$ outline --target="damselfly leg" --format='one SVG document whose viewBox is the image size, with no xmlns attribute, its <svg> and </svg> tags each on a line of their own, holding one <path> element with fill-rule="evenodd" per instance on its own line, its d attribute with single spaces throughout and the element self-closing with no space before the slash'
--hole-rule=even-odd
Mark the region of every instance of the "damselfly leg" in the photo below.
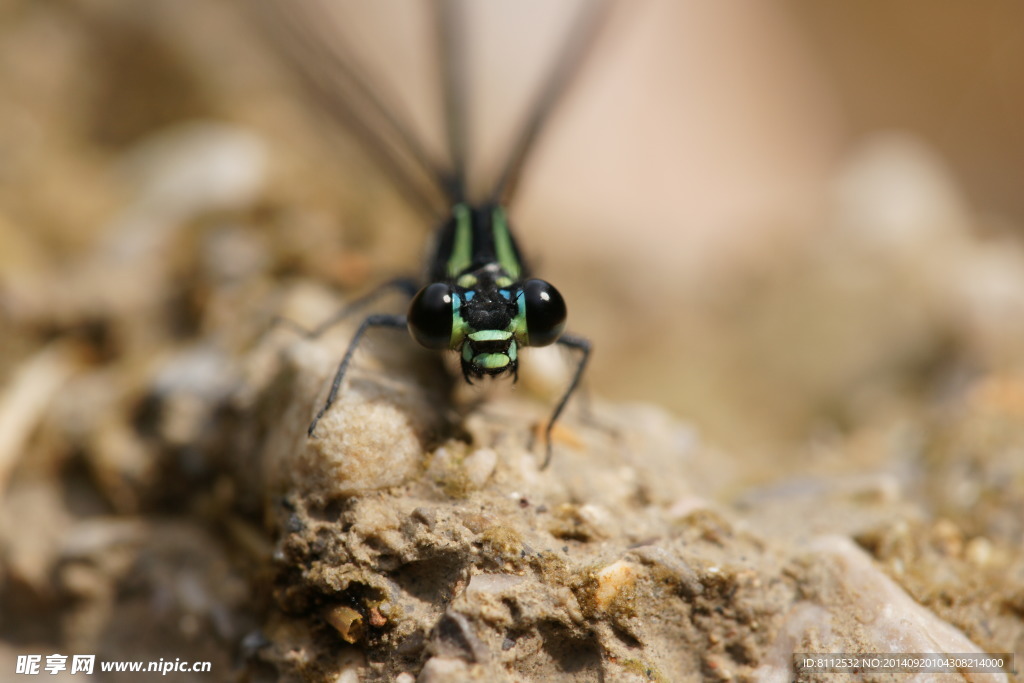
<svg viewBox="0 0 1024 683">
<path fill-rule="evenodd" d="M 590 356 L 591 350 L 591 343 L 587 339 L 570 335 L 564 335 L 557 341 L 559 345 L 579 352 L 580 357 L 569 385 L 553 411 L 545 430 L 545 457 L 540 469 L 546 469 L 550 463 L 552 456 L 552 433 L 556 422 L 563 411 L 568 401 L 577 390 Z"/>
<path fill-rule="evenodd" d="M 306 339 L 316 339 L 333 327 L 378 300 L 390 291 L 396 290 L 407 298 L 414 296 L 418 288 L 416 281 L 412 278 L 402 277 L 385 282 L 366 294 L 354 300 L 329 318 L 323 321 L 313 328 L 306 328 L 292 320 L 281 316 L 275 316 L 271 325 L 280 325 L 290 328 Z"/>
<path fill-rule="evenodd" d="M 333 404 L 337 397 L 352 358 L 355 352 L 367 331 L 374 327 L 405 330 L 407 324 L 405 315 L 376 314 L 369 316 L 363 320 L 353 337 L 336 371 L 326 400 L 309 425 L 307 432 L 308 436 L 314 437 L 316 428 L 320 420 Z"/>
</svg>

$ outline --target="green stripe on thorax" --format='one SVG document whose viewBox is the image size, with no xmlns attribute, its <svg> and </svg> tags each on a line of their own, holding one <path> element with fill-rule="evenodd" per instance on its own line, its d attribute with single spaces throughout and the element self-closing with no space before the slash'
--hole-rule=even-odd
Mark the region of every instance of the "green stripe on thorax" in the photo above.
<svg viewBox="0 0 1024 683">
<path fill-rule="evenodd" d="M 450 277 L 454 278 L 467 269 L 472 265 L 472 249 L 473 245 L 472 224 L 472 215 L 470 209 L 464 204 L 457 204 L 452 211 L 456 224 L 451 255 L 447 263 L 447 272 Z"/>
<path fill-rule="evenodd" d="M 520 279 L 521 267 L 516 254 L 504 209 L 500 206 L 494 208 L 492 215 L 492 228 L 497 259 L 501 268 L 513 281 Z"/>
<path fill-rule="evenodd" d="M 468 288 L 476 285 L 476 277 L 466 272 L 473 264 L 474 244 L 473 216 L 472 211 L 466 204 L 457 204 L 452 209 L 455 225 L 451 253 L 446 263 L 446 272 L 450 278 L 459 278 L 458 285 Z M 501 206 L 493 208 L 491 219 L 491 227 L 496 261 L 503 274 L 495 283 L 500 287 L 509 286 L 520 278 L 522 270 L 510 231 L 506 214 Z"/>
</svg>

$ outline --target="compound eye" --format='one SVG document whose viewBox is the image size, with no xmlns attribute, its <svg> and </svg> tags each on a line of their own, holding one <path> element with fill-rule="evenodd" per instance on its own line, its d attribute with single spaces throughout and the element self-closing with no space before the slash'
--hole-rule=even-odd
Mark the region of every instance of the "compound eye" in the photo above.
<svg viewBox="0 0 1024 683">
<path fill-rule="evenodd" d="M 450 286 L 443 283 L 433 283 L 420 290 L 412 300 L 407 317 L 408 328 L 413 338 L 424 347 L 438 350 L 450 348 L 451 337 L 453 325 L 453 294 Z"/>
<path fill-rule="evenodd" d="M 560 336 L 565 328 L 567 313 L 565 302 L 561 295 L 551 284 L 539 279 L 530 279 L 523 284 L 523 292 L 525 303 L 527 336 L 530 346 L 544 346 L 554 343 Z"/>
</svg>

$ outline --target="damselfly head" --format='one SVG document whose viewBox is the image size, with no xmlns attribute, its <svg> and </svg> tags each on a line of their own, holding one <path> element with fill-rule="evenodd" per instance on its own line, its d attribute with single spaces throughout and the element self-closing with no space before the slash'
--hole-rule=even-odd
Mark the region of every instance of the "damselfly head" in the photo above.
<svg viewBox="0 0 1024 683">
<path fill-rule="evenodd" d="M 564 330 L 567 314 L 564 299 L 552 285 L 539 279 L 499 286 L 493 275 L 484 268 L 474 274 L 474 287 L 470 288 L 442 282 L 435 282 L 421 289 L 412 300 L 407 317 L 409 330 L 414 339 L 424 347 L 440 350 L 448 349 L 459 351 L 463 374 L 466 380 L 509 373 L 515 376 L 518 365 L 518 349 L 527 346 L 544 346 L 556 342 Z"/>
</svg>

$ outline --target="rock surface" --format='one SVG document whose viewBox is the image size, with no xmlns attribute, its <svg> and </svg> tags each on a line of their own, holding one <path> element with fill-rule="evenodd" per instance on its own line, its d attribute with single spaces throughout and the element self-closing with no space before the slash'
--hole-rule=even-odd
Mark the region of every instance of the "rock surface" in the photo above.
<svg viewBox="0 0 1024 683">
<path fill-rule="evenodd" d="M 551 469 L 540 472 L 540 446 L 531 444 L 543 404 L 505 395 L 452 412 L 415 364 L 389 365 L 385 376 L 371 356 L 348 378 L 341 397 L 320 423 L 318 438 L 306 439 L 305 427 L 334 365 L 325 344 L 274 334 L 264 342 L 280 350 L 264 402 L 283 408 L 272 420 L 263 451 L 269 516 L 275 521 L 275 617 L 264 632 L 269 644 L 258 656 L 288 678 L 333 680 L 353 645 L 366 656 L 359 674 L 366 680 L 393 680 L 406 674 L 422 681 L 615 680 L 794 680 L 793 652 L 908 652 L 983 653 L 985 649 L 909 595 L 851 538 L 912 515 L 913 505 L 893 475 L 840 479 L 812 476 L 783 494 L 749 491 L 739 507 L 722 505 L 739 463 L 701 443 L 692 430 L 654 407 L 597 403 L 588 415 L 574 408 L 559 430 Z M 1007 680 L 1003 674 L 991 674 L 969 680 Z M 792 517 L 802 507 L 807 518 Z"/>
</svg>

